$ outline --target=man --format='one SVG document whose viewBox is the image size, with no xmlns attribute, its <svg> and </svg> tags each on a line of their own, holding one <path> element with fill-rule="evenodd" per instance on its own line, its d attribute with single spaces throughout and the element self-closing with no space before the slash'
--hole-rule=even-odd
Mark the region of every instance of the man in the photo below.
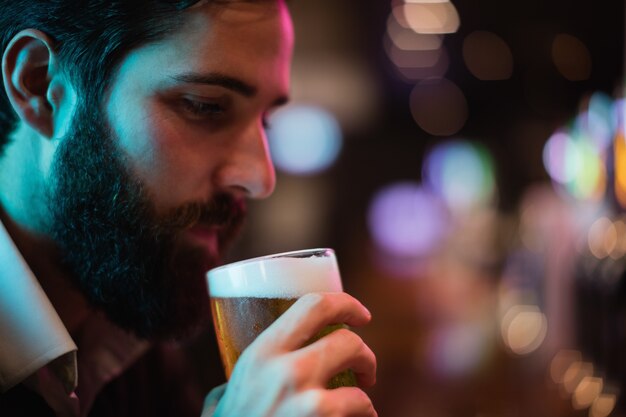
<svg viewBox="0 0 626 417">
<path fill-rule="evenodd" d="M 0 18 L 3 88 L 0 104 L 0 344 L 0 415 L 185 415 L 185 397 L 176 393 L 187 376 L 151 354 L 166 341 L 192 335 L 206 327 L 209 317 L 204 272 L 217 264 L 244 217 L 246 198 L 264 198 L 272 192 L 275 179 L 264 132 L 267 114 L 287 100 L 293 32 L 284 0 L 144 0 L 122 1 L 4 0 Z M 356 300 L 345 294 L 314 294 L 300 300 L 244 352 L 228 384 L 207 396 L 205 416 L 376 416 L 369 398 L 358 388 L 325 389 L 326 380 L 343 369 L 353 368 L 362 387 L 375 383 L 375 357 L 354 333 L 340 330 L 304 348 L 301 344 L 330 322 L 359 326 L 368 322 L 371 314 Z M 170 381 L 154 380 L 157 373 L 161 377 L 178 376 Z M 137 402 L 140 391 L 149 396 Z"/>
</svg>

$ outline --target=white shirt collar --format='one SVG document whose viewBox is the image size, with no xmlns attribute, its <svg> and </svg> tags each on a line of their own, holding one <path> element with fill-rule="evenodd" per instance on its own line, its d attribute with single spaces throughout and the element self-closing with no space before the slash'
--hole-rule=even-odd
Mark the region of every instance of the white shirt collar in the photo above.
<svg viewBox="0 0 626 417">
<path fill-rule="evenodd" d="M 4 392 L 55 359 L 65 356 L 74 364 L 70 369 L 70 374 L 66 375 L 76 387 L 77 380 L 76 363 L 76 345 L 41 287 L 4 227 L 0 221 L 0 392 Z"/>
</svg>

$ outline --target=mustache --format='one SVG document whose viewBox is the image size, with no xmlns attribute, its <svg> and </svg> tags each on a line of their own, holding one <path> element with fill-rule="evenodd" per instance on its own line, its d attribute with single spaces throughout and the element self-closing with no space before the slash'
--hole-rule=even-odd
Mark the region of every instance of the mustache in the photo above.
<svg viewBox="0 0 626 417">
<path fill-rule="evenodd" d="M 199 225 L 210 227 L 216 227 L 222 229 L 232 229 L 237 227 L 242 223 L 246 216 L 247 212 L 246 200 L 224 193 L 216 195 L 207 202 L 194 202 L 185 204 L 174 209 L 162 217 L 158 219 L 159 228 L 172 231 L 183 230 Z"/>
</svg>

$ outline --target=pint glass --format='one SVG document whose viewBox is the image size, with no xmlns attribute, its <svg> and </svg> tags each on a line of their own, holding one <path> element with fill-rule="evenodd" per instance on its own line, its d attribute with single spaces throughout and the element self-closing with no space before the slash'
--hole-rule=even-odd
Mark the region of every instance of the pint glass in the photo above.
<svg viewBox="0 0 626 417">
<path fill-rule="evenodd" d="M 312 249 L 272 255 L 241 261 L 216 268 L 208 272 L 208 283 L 213 319 L 222 360 L 227 378 L 231 375 L 236 362 L 243 350 L 265 329 L 292 305 L 299 297 L 312 292 L 342 292 L 342 284 L 335 255 L 333 249 Z M 351 371 L 346 371 L 333 378 L 328 384 L 330 388 L 356 385 L 355 378 Z M 308 343 L 311 343 L 344 325 L 335 325 L 327 327 Z"/>
</svg>

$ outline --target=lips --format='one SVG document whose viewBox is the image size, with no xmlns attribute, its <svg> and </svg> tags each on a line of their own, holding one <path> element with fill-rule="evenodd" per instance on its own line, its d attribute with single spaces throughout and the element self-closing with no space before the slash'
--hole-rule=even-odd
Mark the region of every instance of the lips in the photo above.
<svg viewBox="0 0 626 417">
<path fill-rule="evenodd" d="M 218 243 L 219 227 L 214 227 L 199 225 L 197 225 L 190 228 L 186 231 L 186 235 L 189 236 L 190 240 L 196 244 L 201 246 L 211 255 L 216 255 L 218 252 Z"/>
</svg>

